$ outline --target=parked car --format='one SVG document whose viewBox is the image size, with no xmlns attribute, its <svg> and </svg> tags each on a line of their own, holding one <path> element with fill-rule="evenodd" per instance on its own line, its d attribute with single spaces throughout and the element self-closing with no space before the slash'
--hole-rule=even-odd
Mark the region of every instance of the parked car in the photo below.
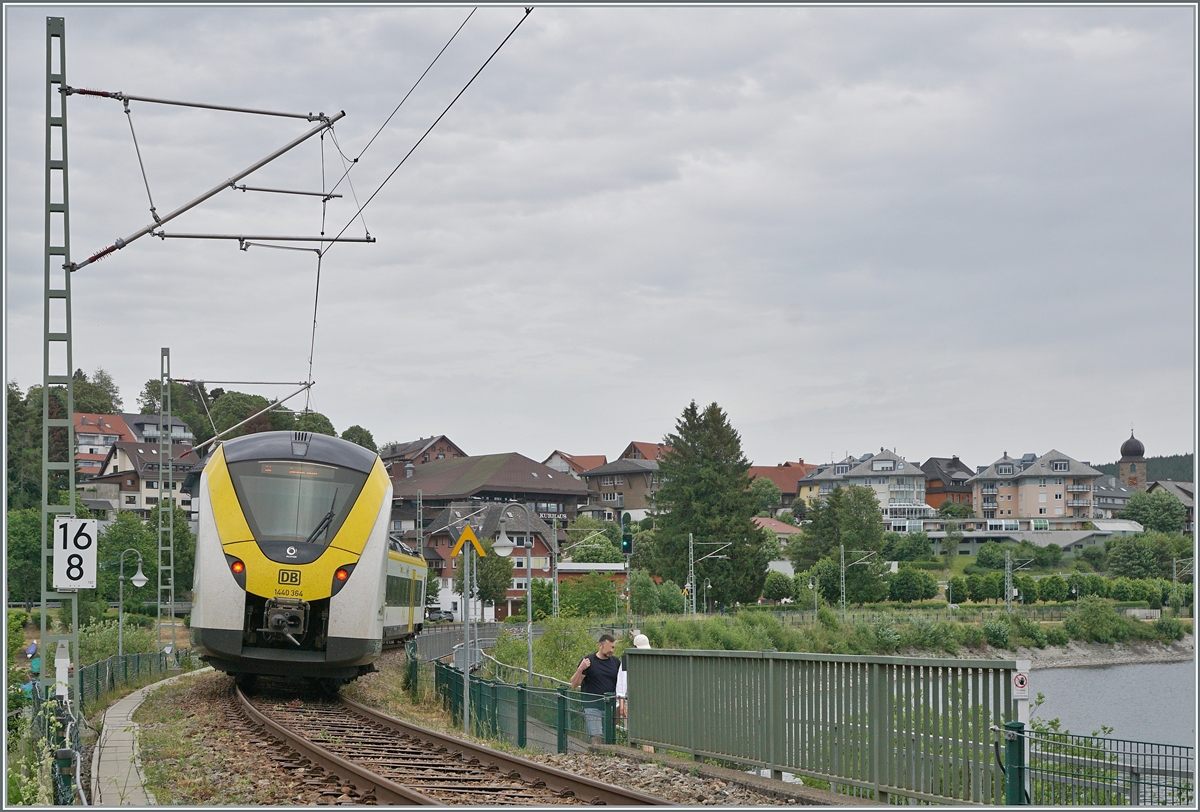
<svg viewBox="0 0 1200 812">
<path fill-rule="evenodd" d="M 452 621 L 454 618 L 452 613 L 448 611 L 440 609 L 434 609 L 432 608 L 427 610 L 426 622 L 432 623 L 446 621 Z"/>
</svg>

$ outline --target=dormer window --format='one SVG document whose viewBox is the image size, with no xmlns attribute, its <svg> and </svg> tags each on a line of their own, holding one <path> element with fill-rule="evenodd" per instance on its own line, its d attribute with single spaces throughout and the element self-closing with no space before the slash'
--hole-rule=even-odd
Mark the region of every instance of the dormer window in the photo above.
<svg viewBox="0 0 1200 812">
<path fill-rule="evenodd" d="M 1069 470 L 1069 462 L 1066 460 L 1056 460 L 1052 462 L 1052 470 L 1056 472 L 1065 472 Z"/>
<path fill-rule="evenodd" d="M 1010 464 L 1002 464 L 997 466 L 997 474 L 1002 475 L 1011 475 L 1013 472 L 1013 466 Z"/>
<path fill-rule="evenodd" d="M 849 465 L 840 464 L 835 466 L 835 474 L 839 474 L 839 475 L 848 473 L 849 469 Z"/>
</svg>

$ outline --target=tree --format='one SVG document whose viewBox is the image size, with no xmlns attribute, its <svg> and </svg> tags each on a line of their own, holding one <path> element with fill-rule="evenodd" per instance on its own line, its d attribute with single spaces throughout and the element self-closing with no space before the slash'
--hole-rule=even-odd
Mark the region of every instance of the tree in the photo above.
<svg viewBox="0 0 1200 812">
<path fill-rule="evenodd" d="M 1142 534 L 1133 536 L 1112 538 L 1105 542 L 1105 557 L 1109 574 L 1115 577 L 1144 578 L 1160 575 L 1158 563 L 1152 542 Z"/>
<path fill-rule="evenodd" d="M 41 493 L 41 404 L 32 404 L 32 398 L 23 395 L 16 381 L 7 384 L 7 426 L 6 430 L 7 448 L 7 502 L 9 510 L 37 507 L 40 511 Z"/>
<path fill-rule="evenodd" d="M 797 526 L 797 522 L 795 514 L 792 510 L 786 509 L 778 512 L 775 518 L 779 521 L 786 524 Z"/>
<path fill-rule="evenodd" d="M 1014 585 L 1018 591 L 1021 603 L 1027 605 L 1036 603 L 1039 597 L 1038 585 L 1038 581 L 1031 576 L 1024 574 L 1014 576 Z"/>
<path fill-rule="evenodd" d="M 924 592 L 922 581 L 920 577 L 923 571 L 910 567 L 902 567 L 889 579 L 889 600 L 907 603 L 922 599 Z"/>
<path fill-rule="evenodd" d="M 906 534 L 901 534 L 892 532 L 885 534 L 885 547 L 882 554 L 887 561 L 914 561 L 932 557 L 933 553 L 932 543 L 927 535 L 923 532 L 917 532 Z"/>
<path fill-rule="evenodd" d="M 119 590 L 120 556 L 124 550 L 132 548 L 142 556 L 143 572 L 150 581 L 141 590 L 134 588 L 129 579 L 137 572 L 137 556 L 131 553 L 125 556 L 126 587 L 125 596 L 128 602 L 135 603 L 140 614 L 148 614 L 141 605 L 144 600 L 156 600 L 157 570 L 158 563 L 157 534 L 135 512 L 121 510 L 117 512 L 115 519 L 99 535 L 97 552 L 99 568 L 97 582 L 97 595 L 105 600 L 118 600 Z M 191 585 L 190 576 L 186 584 Z M 182 583 L 177 577 L 176 584 Z"/>
<path fill-rule="evenodd" d="M 478 596 L 481 600 L 495 604 L 506 601 L 508 591 L 512 586 L 514 564 L 511 557 L 504 557 L 494 553 L 492 539 L 486 538 L 480 540 L 485 553 L 483 558 L 476 556 L 472 562 L 473 578 L 478 587 Z M 463 595 L 463 573 L 465 568 L 461 566 L 455 571 L 454 592 L 459 595 Z"/>
<path fill-rule="evenodd" d="M 103 385 L 90 381 L 82 369 L 77 369 L 73 376 L 73 404 L 75 413 L 112 414 L 120 411 L 121 400 L 110 376 L 103 369 L 97 370 L 97 374 L 103 376 Z"/>
<path fill-rule="evenodd" d="M 630 609 L 633 614 L 643 616 L 653 615 L 659 612 L 657 586 L 647 571 L 643 569 L 633 570 L 630 577 Z"/>
<path fill-rule="evenodd" d="M 560 617 L 602 617 L 614 614 L 617 608 L 617 583 L 604 573 L 593 572 L 578 578 L 567 579 L 559 584 Z"/>
<path fill-rule="evenodd" d="M 942 542 L 942 551 L 947 560 L 947 565 L 949 568 L 951 562 L 958 555 L 960 546 L 964 538 L 964 535 L 958 522 L 946 522 L 946 535 Z"/>
<path fill-rule="evenodd" d="M 657 593 L 656 600 L 658 612 L 665 614 L 680 614 L 685 610 L 684 598 L 680 586 L 672 581 L 664 581 L 656 586 Z"/>
<path fill-rule="evenodd" d="M 337 433 L 328 417 L 318 412 L 305 411 L 298 414 L 295 421 L 295 430 L 336 437 Z"/>
<path fill-rule="evenodd" d="M 1005 567 L 1005 548 L 1001 545 L 994 541 L 988 541 L 979 548 L 976 562 L 978 566 L 988 569 L 998 569 Z"/>
<path fill-rule="evenodd" d="M 425 600 L 426 606 L 436 607 L 439 605 L 440 589 L 440 580 L 439 571 L 431 567 L 427 571 L 425 595 Z"/>
<path fill-rule="evenodd" d="M 750 488 L 756 500 L 754 509 L 756 513 L 766 511 L 769 515 L 771 511 L 779 506 L 782 500 L 782 493 L 780 488 L 770 479 L 763 477 L 756 477 L 751 483 Z"/>
<path fill-rule="evenodd" d="M 1165 490 L 1156 490 L 1152 492 L 1139 491 L 1130 496 L 1125 509 L 1121 513 L 1122 518 L 1138 522 L 1145 530 L 1172 533 L 1181 532 L 1186 524 L 1186 508 L 1175 496 Z"/>
<path fill-rule="evenodd" d="M 701 412 L 693 400 L 676 422 L 676 431 L 666 436 L 664 444 L 671 447 L 660 464 L 661 488 L 653 497 L 657 515 L 654 572 L 672 581 L 685 582 L 688 575 L 689 533 L 704 546 L 697 547 L 697 560 L 716 550 L 714 543 L 730 544 L 719 553 L 728 557 L 727 561 L 710 558 L 696 564 L 697 582 L 712 581 L 712 598 L 721 604 L 755 602 L 761 593 L 767 570 L 766 533 L 752 522 L 756 502 L 748 477 L 749 463 L 742 451 L 739 434 L 731 426 L 724 411 L 714 402 Z"/>
<path fill-rule="evenodd" d="M 40 507 L 7 511 L 6 562 L 6 574 L 10 600 L 23 601 L 29 607 L 40 601 L 41 595 L 39 580 L 41 573 L 41 538 L 40 523 L 41 511 Z"/>
<path fill-rule="evenodd" d="M 621 534 L 620 524 L 610 521 L 600 521 L 587 516 L 580 516 L 567 526 L 567 540 L 563 547 L 568 549 L 566 554 L 573 562 L 588 563 L 620 563 L 625 560 L 619 549 Z"/>
<path fill-rule="evenodd" d="M 772 570 L 768 572 L 765 579 L 762 597 L 775 603 L 786 598 L 792 598 L 793 591 L 791 578 L 780 572 Z"/>
<path fill-rule="evenodd" d="M 356 424 L 348 428 L 342 433 L 341 438 L 359 445 L 373 452 L 378 452 L 372 436 L 370 432 L 364 428 Z"/>
<path fill-rule="evenodd" d="M 969 597 L 969 592 L 966 580 L 958 576 L 953 576 L 948 581 L 948 589 L 947 600 L 951 603 L 960 603 Z"/>
<path fill-rule="evenodd" d="M 1038 579 L 1037 585 L 1039 599 L 1049 603 L 1060 603 L 1066 601 L 1069 596 L 1069 587 L 1067 582 L 1060 576 L 1056 574 L 1046 578 Z"/>
<path fill-rule="evenodd" d="M 965 503 L 950 502 L 946 501 L 939 508 L 939 512 L 942 516 L 961 519 L 968 518 L 974 518 L 974 512 L 971 506 Z"/>
</svg>

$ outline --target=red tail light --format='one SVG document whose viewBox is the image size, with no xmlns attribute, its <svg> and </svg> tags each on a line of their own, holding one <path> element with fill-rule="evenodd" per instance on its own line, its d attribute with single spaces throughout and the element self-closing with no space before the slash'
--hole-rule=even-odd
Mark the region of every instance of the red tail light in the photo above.
<svg viewBox="0 0 1200 812">
<path fill-rule="evenodd" d="M 235 559 L 231 564 L 231 569 L 234 574 L 242 574 L 245 570 L 245 566 L 243 562 Z"/>
<path fill-rule="evenodd" d="M 336 580 L 343 582 L 347 580 L 350 573 L 345 567 L 337 569 L 334 576 Z"/>
</svg>

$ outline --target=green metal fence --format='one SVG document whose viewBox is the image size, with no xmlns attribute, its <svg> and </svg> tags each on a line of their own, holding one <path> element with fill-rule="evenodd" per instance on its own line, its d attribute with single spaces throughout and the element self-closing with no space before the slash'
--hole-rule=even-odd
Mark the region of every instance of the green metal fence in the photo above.
<svg viewBox="0 0 1200 812">
<path fill-rule="evenodd" d="M 470 682 L 470 716 L 472 732 L 478 736 L 502 740 L 516 746 L 562 753 L 586 750 L 589 740 L 586 717 L 590 711 L 599 720 L 604 744 L 616 743 L 616 697 L 612 694 L 596 697 L 563 687 L 530 687 L 472 675 Z M 435 688 L 445 707 L 457 724 L 461 724 L 463 692 L 461 671 L 446 663 L 435 662 Z"/>
<path fill-rule="evenodd" d="M 92 706 L 105 696 L 121 686 L 138 681 L 142 677 L 165 673 L 170 670 L 183 668 L 186 664 L 194 667 L 189 649 L 173 651 L 170 655 L 162 651 L 119 655 L 114 655 L 104 660 L 82 668 L 79 672 L 79 683 L 81 695 L 81 710 Z"/>
<path fill-rule="evenodd" d="M 1009 803 L 1045 806 L 1079 805 L 1092 806 L 1123 805 L 1183 806 L 1196 808 L 1194 747 L 1160 744 L 1112 738 L 1026 730 L 1022 724 L 1010 722 L 1004 726 Z"/>
<path fill-rule="evenodd" d="M 1010 683 L 1016 662 L 764 652 L 689 651 L 628 649 L 629 695 L 628 735 L 630 744 L 647 744 L 690 753 L 696 759 L 711 758 L 826 780 L 837 791 L 881 801 L 913 800 L 937 803 L 1004 803 L 1004 777 L 993 751 L 991 727 L 1017 716 Z"/>
</svg>

